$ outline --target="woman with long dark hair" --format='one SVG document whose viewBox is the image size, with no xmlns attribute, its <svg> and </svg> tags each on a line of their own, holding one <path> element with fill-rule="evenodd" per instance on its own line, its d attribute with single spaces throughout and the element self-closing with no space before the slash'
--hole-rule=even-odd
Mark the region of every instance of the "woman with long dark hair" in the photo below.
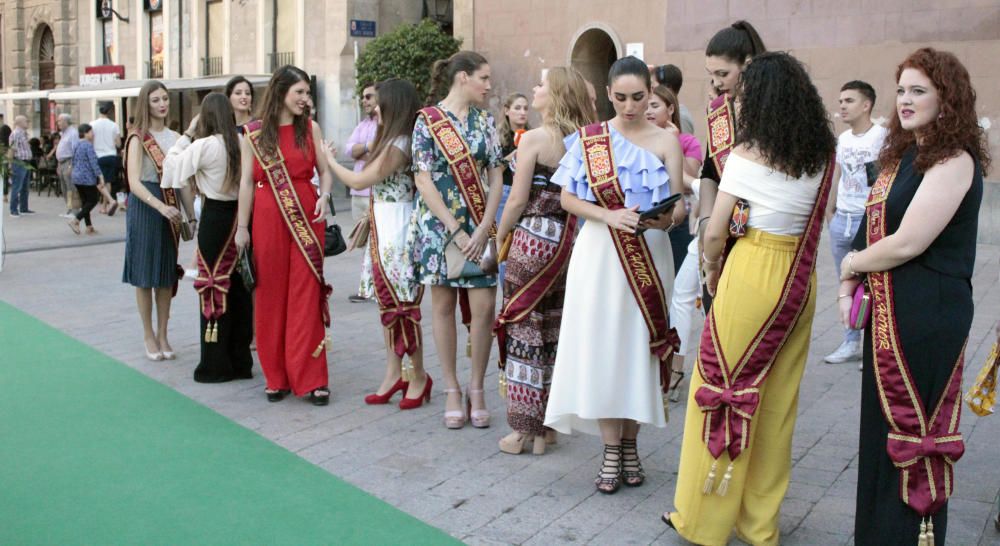
<svg viewBox="0 0 1000 546">
<path fill-rule="evenodd" d="M 514 92 L 507 95 L 502 104 L 501 120 L 498 131 L 504 165 L 503 176 L 503 191 L 495 220 L 499 224 L 507 201 L 510 194 L 514 178 L 515 159 L 514 155 L 520 135 L 530 128 L 528 124 L 528 99 L 523 93 Z M 498 284 L 502 289 L 506 265 L 505 263 L 499 264 Z"/>
<path fill-rule="evenodd" d="M 334 160 L 332 151 L 326 156 L 334 174 L 350 188 L 358 190 L 371 188 L 369 255 L 372 261 L 372 284 L 364 297 L 376 299 L 379 303 L 387 354 L 387 366 L 383 380 L 376 392 L 365 397 L 367 404 L 387 404 L 396 392 L 403 392 L 400 409 L 413 409 L 430 400 L 433 381 L 424 369 L 420 305 L 424 288 L 413 278 L 410 263 L 410 249 L 406 245 L 406 235 L 414 207 L 415 187 L 411 167 L 411 135 L 421 103 L 415 87 L 408 80 L 390 79 L 376 85 L 377 104 L 374 110 L 378 128 L 368 161 L 362 171 L 355 172 L 344 167 Z M 404 368 L 403 358 L 408 355 L 411 365 L 409 369 Z"/>
<path fill-rule="evenodd" d="M 180 202 L 173 189 L 162 190 L 160 186 L 160 174 L 164 157 L 179 135 L 165 126 L 170 106 L 167 88 L 160 81 L 150 80 L 141 88 L 136 103 L 134 128 L 127 139 L 125 147 L 126 176 L 130 192 L 126 221 L 125 261 L 122 281 L 136 287 L 136 299 L 144 332 L 145 352 L 148 359 L 156 361 L 177 358 L 167 337 L 171 301 L 178 278 L 177 252 L 180 236 L 180 224 L 183 220 L 180 210 Z M 155 299 L 158 326 L 153 331 L 152 314 Z M 193 210 L 187 208 L 188 218 L 194 218 Z"/>
<path fill-rule="evenodd" d="M 490 90 L 490 68 L 484 56 L 471 51 L 460 51 L 447 59 L 437 61 L 432 70 L 433 97 L 442 99 L 421 110 L 414 127 L 412 146 L 416 185 L 419 193 L 407 243 L 412 250 L 416 277 L 420 283 L 431 286 L 434 336 L 444 375 L 447 399 L 444 420 L 447 428 L 461 429 L 469 419 L 476 428 L 488 428 L 491 418 L 485 402 L 483 382 L 492 342 L 491 328 L 495 315 L 496 276 L 484 273 L 478 264 L 490 240 L 502 190 L 500 144 L 493 115 L 481 108 Z M 455 311 L 460 289 L 467 290 L 471 318 L 470 335 L 472 373 L 464 404 L 456 368 L 456 336 Z M 451 251 L 451 263 L 447 257 L 449 244 L 460 250 L 461 257 Z"/>
<path fill-rule="evenodd" d="M 836 143 L 822 100 L 801 62 L 785 53 L 760 54 L 745 69 L 736 90 L 741 112 L 736 121 L 736 144 L 729 157 L 705 236 L 703 256 L 708 291 L 716 296 L 703 333 L 698 361 L 691 380 L 675 497 L 676 512 L 662 517 L 688 541 L 708 545 L 726 545 L 734 529 L 740 539 L 753 545 L 779 543 L 779 509 L 790 480 L 792 435 L 796 418 L 799 385 L 807 360 L 815 302 L 815 263 L 832 173 L 832 161 Z M 734 241 L 722 268 L 723 248 L 730 243 L 730 213 L 741 199 L 750 205 L 746 233 Z"/>
<path fill-rule="evenodd" d="M 235 124 L 242 134 L 243 127 L 253 119 L 254 91 L 252 84 L 243 76 L 237 75 L 230 79 L 225 86 L 225 95 L 229 100 L 234 114 Z"/>
<path fill-rule="evenodd" d="M 204 200 L 199 229 L 196 255 L 197 273 L 194 284 L 199 296 L 201 320 L 200 336 L 201 356 L 193 377 L 196 382 L 212 383 L 251 378 L 253 361 L 249 348 L 252 316 L 249 292 L 236 268 L 237 254 L 235 239 L 240 173 L 240 145 L 232 108 L 228 97 L 219 93 L 210 93 L 202 101 L 200 112 L 170 150 L 164 163 L 162 187 L 184 189 L 193 176 Z"/>
<path fill-rule="evenodd" d="M 278 402 L 290 393 L 307 397 L 315 406 L 329 403 L 326 327 L 330 324 L 328 298 L 331 290 L 323 275 L 324 228 L 332 179 L 322 147 L 322 134 L 318 125 L 309 118 L 310 86 L 308 74 L 295 66 L 285 65 L 274 72 L 262 101 L 259 120 L 246 125 L 246 136 L 241 142 L 241 172 L 236 243 L 241 250 L 250 243 L 249 225 L 252 212 L 253 260 L 257 274 L 254 309 L 257 349 L 267 386 L 265 392 L 269 401 Z M 321 183 L 321 196 L 317 194 L 310 180 L 318 169 Z"/>
<path fill-rule="evenodd" d="M 556 354 L 565 293 L 565 273 L 576 234 L 577 221 L 562 208 L 560 201 L 561 187 L 550 182 L 565 151 L 563 140 L 581 127 L 594 122 L 584 77 L 573 68 L 552 67 L 534 90 L 532 107 L 542 115 L 543 126 L 523 133 L 517 152 L 518 166 L 508 203 L 499 223 L 497 235 L 499 241 L 511 240 L 503 286 L 504 304 L 496 325 L 500 346 L 502 382 L 506 386 L 507 420 L 513 432 L 499 441 L 500 450 L 517 455 L 530 440 L 534 454 L 544 453 L 547 438 L 553 441 L 555 432 L 544 427 L 545 413 Z"/>
<path fill-rule="evenodd" d="M 975 92 L 966 69 L 952 53 L 925 48 L 913 52 L 897 67 L 896 115 L 891 118 L 879 161 L 881 171 L 868 199 L 865 218 L 850 253 L 842 260 L 839 306 L 844 325 L 851 324 L 851 301 L 862 281 L 871 302 L 871 321 L 866 328 L 863 367 L 855 540 L 857 545 L 946 545 L 947 502 L 955 482 L 954 465 L 964 450 L 960 427 L 963 356 L 973 316 L 972 276 L 975 263 L 979 211 L 983 193 L 983 175 L 991 160 L 984 130 L 978 123 Z"/>
<path fill-rule="evenodd" d="M 645 479 L 636 444 L 641 423 L 662 428 L 667 424 L 661 389 L 661 371 L 675 347 L 666 306 L 674 276 L 667 234 L 661 230 L 683 223 L 685 209 L 679 205 L 653 219 L 640 221 L 640 213 L 682 190 L 682 153 L 677 137 L 645 120 L 652 83 L 646 64 L 631 55 L 615 62 L 609 72 L 607 94 L 617 115 L 610 121 L 585 126 L 564 140 L 566 151 L 551 181 L 561 187 L 561 206 L 570 214 L 586 219 L 576 241 L 568 268 L 559 339 L 544 425 L 564 434 L 575 430 L 600 436 L 605 447 L 601 467 L 595 483 L 600 493 L 615 493 L 623 483 L 631 488 L 642 485 Z"/>
</svg>

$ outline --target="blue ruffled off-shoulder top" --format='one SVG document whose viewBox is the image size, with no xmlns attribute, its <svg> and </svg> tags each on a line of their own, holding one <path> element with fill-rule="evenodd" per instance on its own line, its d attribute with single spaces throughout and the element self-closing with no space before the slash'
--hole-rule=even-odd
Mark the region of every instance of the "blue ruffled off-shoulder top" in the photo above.
<svg viewBox="0 0 1000 546">
<path fill-rule="evenodd" d="M 651 152 L 629 141 L 608 123 L 611 138 L 613 155 L 620 185 L 625 194 L 627 207 L 638 206 L 640 211 L 644 211 L 671 195 L 669 175 L 663 162 Z M 560 161 L 559 167 L 550 181 L 570 191 L 581 199 L 596 203 L 596 198 L 590 188 L 587 175 L 579 131 L 565 137 L 564 142 L 567 152 Z"/>
</svg>

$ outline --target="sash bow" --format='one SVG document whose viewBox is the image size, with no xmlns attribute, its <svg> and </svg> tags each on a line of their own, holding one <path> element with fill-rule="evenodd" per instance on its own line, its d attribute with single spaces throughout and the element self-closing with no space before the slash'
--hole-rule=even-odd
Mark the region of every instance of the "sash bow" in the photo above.
<svg viewBox="0 0 1000 546">
<path fill-rule="evenodd" d="M 707 384 L 702 384 L 695 393 L 695 401 L 703 412 L 721 411 L 728 407 L 738 417 L 730 416 L 730 428 L 734 430 L 738 428 L 735 421 L 737 417 L 741 419 L 751 419 L 759 404 L 760 390 L 754 387 L 740 389 L 728 388 L 721 388 Z M 718 422 L 722 424 L 723 420 Z"/>
</svg>

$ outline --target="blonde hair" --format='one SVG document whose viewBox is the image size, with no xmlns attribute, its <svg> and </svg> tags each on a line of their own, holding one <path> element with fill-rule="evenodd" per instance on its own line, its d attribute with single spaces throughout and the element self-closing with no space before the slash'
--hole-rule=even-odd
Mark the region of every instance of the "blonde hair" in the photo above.
<svg viewBox="0 0 1000 546">
<path fill-rule="evenodd" d="M 546 124 L 554 126 L 562 135 L 566 136 L 576 131 L 579 127 L 591 124 L 595 121 L 595 117 L 587 89 L 586 82 L 580 72 L 571 67 L 553 67 L 546 73 L 546 79 L 548 83 L 550 104 L 546 113 Z"/>
</svg>

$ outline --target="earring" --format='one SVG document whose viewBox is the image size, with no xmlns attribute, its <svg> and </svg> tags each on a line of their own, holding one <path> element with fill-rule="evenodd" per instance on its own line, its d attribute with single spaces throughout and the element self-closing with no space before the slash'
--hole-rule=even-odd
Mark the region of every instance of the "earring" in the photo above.
<svg viewBox="0 0 1000 546">
<path fill-rule="evenodd" d="M 943 120 L 944 116 L 943 112 L 938 114 L 938 120 Z"/>
</svg>

